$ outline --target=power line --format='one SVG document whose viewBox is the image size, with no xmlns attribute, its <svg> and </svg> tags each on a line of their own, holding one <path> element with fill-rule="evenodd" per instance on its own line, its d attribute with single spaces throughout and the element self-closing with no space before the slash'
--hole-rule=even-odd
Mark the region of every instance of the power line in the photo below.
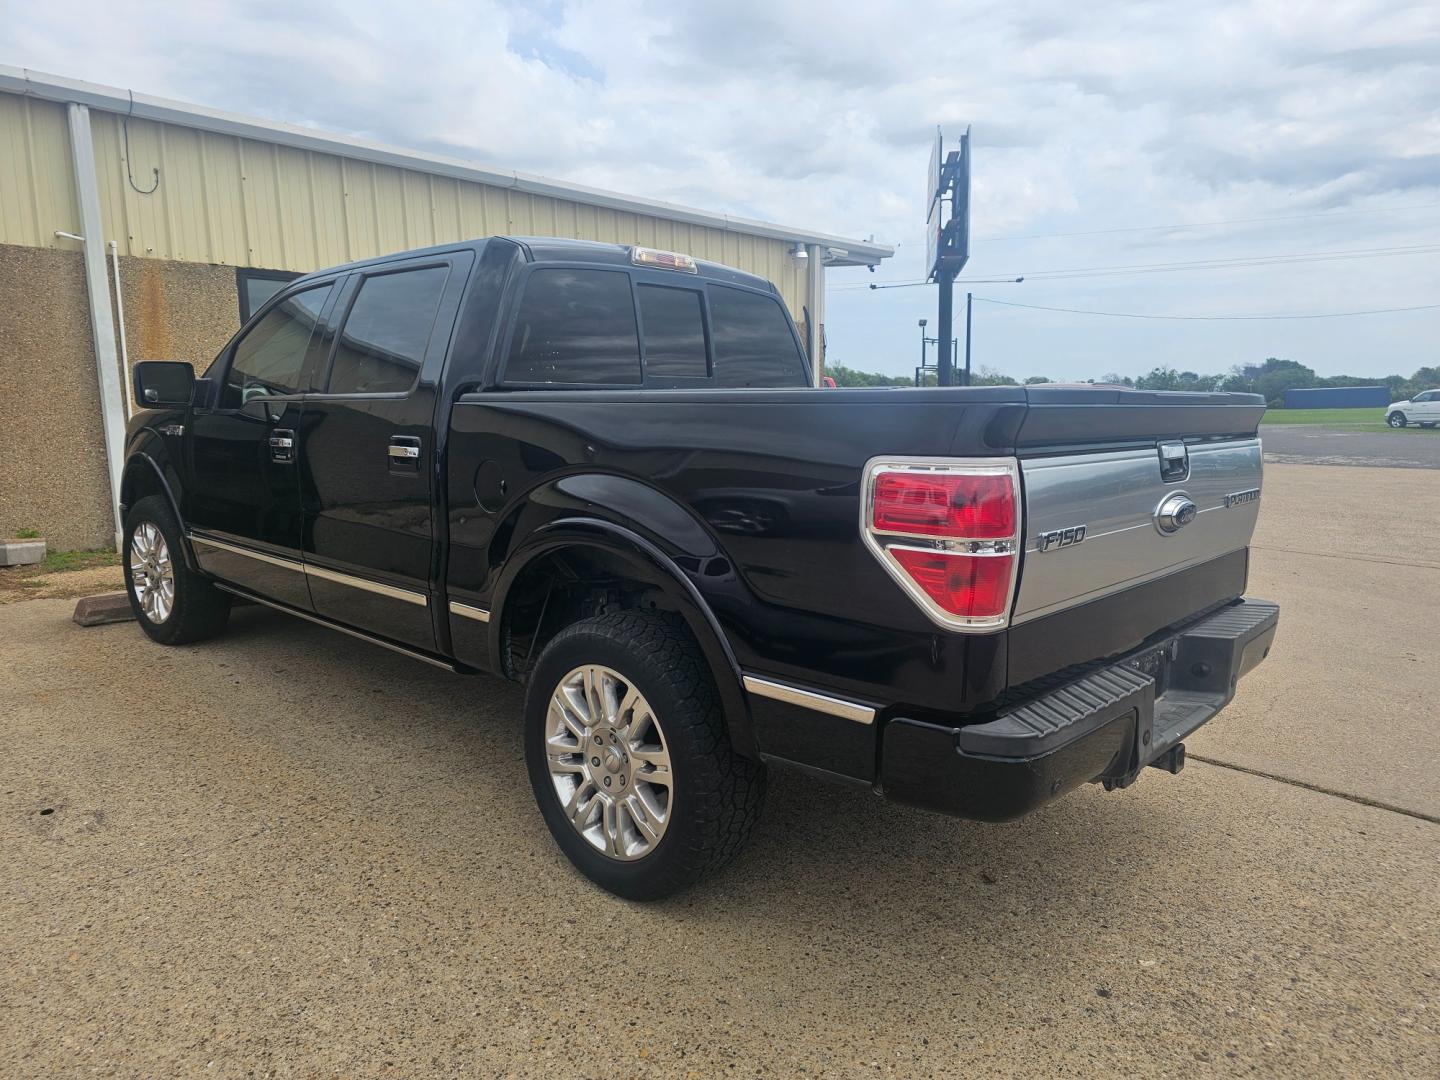
<svg viewBox="0 0 1440 1080">
<path fill-rule="evenodd" d="M 1018 277 L 1040 280 L 1058 280 L 1099 277 L 1128 276 L 1201 270 L 1229 270 L 1312 262 L 1347 261 L 1358 259 L 1382 258 L 1440 253 L 1440 245 L 1429 244 L 1413 246 L 1309 252 L 1163 263 L 1106 265 L 1101 266 L 1027 271 L 1022 274 L 1001 275 L 1008 281 Z M 866 283 L 839 283 L 828 287 L 839 290 L 870 288 Z M 924 284 L 923 280 L 900 283 L 887 283 L 884 287 L 896 287 Z"/>
<path fill-rule="evenodd" d="M 974 300 L 998 305 L 1046 311 L 1098 316 L 1152 320 L 1181 321 L 1255 321 L 1323 319 L 1440 309 L 1440 304 L 1432 304 L 1390 308 L 1325 313 L 1303 314 L 1236 315 L 1167 315 L 1113 312 L 1047 306 L 1008 301 L 975 295 Z"/>
<path fill-rule="evenodd" d="M 1027 234 L 976 238 L 975 243 L 1009 242 L 1038 239 L 1082 237 L 1137 232 L 1214 227 L 1230 225 L 1323 218 L 1336 218 L 1361 215 L 1407 212 L 1440 206 L 1440 201 L 1403 207 L 1362 210 L 1317 212 L 1308 214 L 1278 215 L 1163 225 L 1122 227 L 1108 229 L 1040 234 Z"/>
<path fill-rule="evenodd" d="M 1219 269 L 1290 262 L 1327 261 L 1335 259 L 1385 257 L 1416 254 L 1429 254 L 1440 252 L 1440 244 L 1420 245 L 1294 253 L 1141 264 L 1127 264 L 1032 271 L 1025 276 L 1044 277 L 1103 276 L 1124 273 L 1167 272 L 1188 269 Z"/>
</svg>

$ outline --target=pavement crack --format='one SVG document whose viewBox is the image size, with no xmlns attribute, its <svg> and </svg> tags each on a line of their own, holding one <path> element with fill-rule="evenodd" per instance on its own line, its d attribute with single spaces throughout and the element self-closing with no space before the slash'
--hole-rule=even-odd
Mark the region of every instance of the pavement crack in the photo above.
<svg viewBox="0 0 1440 1080">
<path fill-rule="evenodd" d="M 1433 824 L 1440 824 L 1440 815 L 1426 813 L 1368 797 L 1345 792 L 1322 785 L 1196 754 L 1187 752 L 1186 761 L 1196 761 L 1282 783 L 1318 793 L 1335 797 L 1358 804 L 1391 812 Z"/>
<path fill-rule="evenodd" d="M 1319 557 L 1366 561 L 1391 565 L 1425 568 L 1440 569 L 1440 563 L 1392 559 L 1383 557 L 1349 552 L 1321 552 L 1251 543 L 1251 548 L 1255 550 L 1264 550 Z"/>
</svg>

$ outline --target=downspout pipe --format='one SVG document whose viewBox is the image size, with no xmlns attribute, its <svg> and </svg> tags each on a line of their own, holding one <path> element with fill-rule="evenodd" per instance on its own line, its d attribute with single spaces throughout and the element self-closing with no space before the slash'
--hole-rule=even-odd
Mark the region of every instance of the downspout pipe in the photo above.
<svg viewBox="0 0 1440 1080">
<path fill-rule="evenodd" d="M 827 249 L 817 244 L 812 244 L 807 247 L 807 285 L 806 304 L 809 316 L 807 329 L 809 338 L 807 345 L 811 362 L 813 386 L 820 387 L 823 374 L 823 325 L 825 316 L 824 267 Z"/>
<path fill-rule="evenodd" d="M 109 481 L 114 543 L 117 551 L 121 549 L 123 532 L 119 508 L 126 426 L 125 409 L 118 365 L 114 318 L 112 309 L 89 108 L 72 102 L 66 107 L 81 229 L 84 268 L 96 365 L 105 454 Z"/>
</svg>

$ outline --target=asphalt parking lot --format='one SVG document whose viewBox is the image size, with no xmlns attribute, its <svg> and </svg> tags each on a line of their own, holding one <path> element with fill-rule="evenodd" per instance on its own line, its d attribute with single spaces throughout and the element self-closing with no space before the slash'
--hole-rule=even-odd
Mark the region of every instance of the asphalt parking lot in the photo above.
<svg viewBox="0 0 1440 1080">
<path fill-rule="evenodd" d="M 1156 772 L 1122 793 L 1087 788 L 1020 823 L 990 827 L 922 814 L 797 776 L 777 775 L 758 838 L 734 867 L 701 889 L 661 905 L 630 906 L 595 890 L 568 869 L 533 808 L 518 743 L 519 692 L 501 681 L 455 678 L 269 611 L 242 609 L 226 638 L 182 651 L 154 647 L 130 624 L 83 630 L 68 621 L 73 600 L 33 600 L 0 609 L 0 1076 L 802 1076 L 1153 1075 L 1434 1076 L 1440 1073 L 1440 742 L 1434 697 L 1440 603 L 1440 478 L 1397 469 L 1270 465 L 1249 591 L 1284 604 L 1277 646 L 1228 711 L 1190 741 L 1191 763 L 1176 779 Z"/>
<path fill-rule="evenodd" d="M 1272 424 L 1262 426 L 1261 435 L 1267 461 L 1276 463 L 1346 465 L 1418 469 L 1440 468 L 1440 432 L 1416 428 L 1396 432 L 1352 430 L 1342 426 Z"/>
</svg>

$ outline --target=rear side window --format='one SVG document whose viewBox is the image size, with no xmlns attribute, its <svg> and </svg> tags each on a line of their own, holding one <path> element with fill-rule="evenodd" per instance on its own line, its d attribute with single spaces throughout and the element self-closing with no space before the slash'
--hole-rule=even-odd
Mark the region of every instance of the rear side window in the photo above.
<svg viewBox="0 0 1440 1080">
<path fill-rule="evenodd" d="M 723 387 L 782 387 L 807 385 L 804 363 L 786 317 L 778 301 L 765 295 L 713 285 L 709 292 L 715 360 L 715 385 Z"/>
<path fill-rule="evenodd" d="M 308 349 L 331 288 L 330 283 L 299 292 L 285 299 L 271 309 L 242 337 L 235 347 L 221 401 L 221 408 L 237 408 L 255 397 L 296 394 L 302 391 L 301 378 Z"/>
<path fill-rule="evenodd" d="M 415 386 L 425 355 L 448 274 L 448 267 L 438 266 L 365 278 L 346 319 L 337 346 L 327 387 L 329 394 L 405 393 Z"/>
<path fill-rule="evenodd" d="M 505 375 L 506 381 L 532 383 L 573 383 L 636 385 L 641 383 L 639 343 L 629 276 L 624 272 L 585 269 L 541 268 L 529 274 L 518 310 Z"/>
<path fill-rule="evenodd" d="M 703 378 L 709 375 L 702 315 L 701 295 L 698 291 L 640 284 L 637 288 L 645 340 L 645 370 L 647 378 Z"/>
</svg>

